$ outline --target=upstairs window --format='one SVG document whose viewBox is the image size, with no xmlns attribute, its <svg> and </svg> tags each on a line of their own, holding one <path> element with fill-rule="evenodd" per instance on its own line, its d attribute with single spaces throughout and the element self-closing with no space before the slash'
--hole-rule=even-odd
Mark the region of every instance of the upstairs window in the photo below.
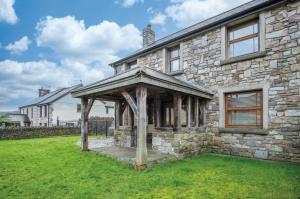
<svg viewBox="0 0 300 199">
<path fill-rule="evenodd" d="M 179 71 L 180 69 L 180 48 L 178 45 L 177 47 L 171 48 L 169 51 L 169 64 L 170 72 L 172 72 Z"/>
<path fill-rule="evenodd" d="M 44 117 L 47 117 L 47 105 L 45 105 L 44 108 Z"/>
<path fill-rule="evenodd" d="M 259 42 L 258 33 L 259 33 L 258 26 L 258 20 L 254 20 L 246 23 L 241 24 L 237 26 L 232 27 L 228 29 L 228 53 L 229 57 L 235 57 L 247 54 L 253 53 L 258 51 L 259 46 Z"/>
<path fill-rule="evenodd" d="M 81 111 L 81 104 L 77 104 L 77 113 L 80 113 Z"/>
<path fill-rule="evenodd" d="M 40 113 L 40 115 L 39 115 L 41 119 L 42 115 L 42 106 L 39 107 Z"/>
<path fill-rule="evenodd" d="M 230 93 L 225 95 L 225 116 L 226 120 L 225 127 L 233 128 L 235 127 L 240 128 L 238 127 L 251 128 L 262 128 L 263 122 L 262 94 L 261 90 L 256 91 L 250 91 L 244 92 Z"/>
<path fill-rule="evenodd" d="M 127 63 L 126 68 L 126 70 L 131 70 L 129 69 L 135 68 L 139 65 L 137 65 L 137 60 Z"/>
</svg>

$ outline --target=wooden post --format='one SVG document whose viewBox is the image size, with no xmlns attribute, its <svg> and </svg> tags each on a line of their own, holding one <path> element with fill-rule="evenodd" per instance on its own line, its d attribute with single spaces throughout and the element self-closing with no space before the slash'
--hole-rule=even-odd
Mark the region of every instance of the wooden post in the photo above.
<svg viewBox="0 0 300 199">
<path fill-rule="evenodd" d="M 81 98 L 81 150 L 83 151 L 87 151 L 88 149 L 88 116 L 87 112 L 88 100 L 87 98 Z"/>
<path fill-rule="evenodd" d="M 159 94 L 155 95 L 155 110 L 154 108 L 155 115 L 154 113 L 155 117 L 155 121 L 156 127 L 161 127 L 161 102 Z"/>
<path fill-rule="evenodd" d="M 192 127 L 192 110 L 191 106 L 192 104 L 192 100 L 191 96 L 188 96 L 187 105 L 187 115 L 188 113 L 187 122 L 187 126 L 188 128 Z"/>
<path fill-rule="evenodd" d="M 200 117 L 199 119 L 200 123 L 199 121 L 199 126 L 203 126 L 204 125 L 205 117 L 205 101 L 203 100 L 201 100 L 200 107 L 200 112 L 199 116 L 200 114 L 199 118 Z"/>
<path fill-rule="evenodd" d="M 115 104 L 115 128 L 118 129 L 120 125 L 120 101 L 116 101 Z"/>
<path fill-rule="evenodd" d="M 194 116 L 195 120 L 195 127 L 199 127 L 199 101 L 198 97 L 195 97 L 195 118 Z"/>
<path fill-rule="evenodd" d="M 137 138 L 136 159 L 136 169 L 139 170 L 143 170 L 147 165 L 147 135 L 146 128 L 147 106 L 147 88 L 143 85 L 138 85 L 136 89 L 137 107 Z"/>
<path fill-rule="evenodd" d="M 181 127 L 181 115 L 182 101 L 181 94 L 177 93 L 176 93 L 173 98 L 174 99 L 173 103 L 174 109 L 174 125 L 176 129 L 180 129 Z"/>
<path fill-rule="evenodd" d="M 128 106 L 128 126 L 131 127 L 132 127 L 132 120 L 135 119 L 131 116 L 135 116 L 133 114 L 133 112 L 130 106 Z"/>
</svg>

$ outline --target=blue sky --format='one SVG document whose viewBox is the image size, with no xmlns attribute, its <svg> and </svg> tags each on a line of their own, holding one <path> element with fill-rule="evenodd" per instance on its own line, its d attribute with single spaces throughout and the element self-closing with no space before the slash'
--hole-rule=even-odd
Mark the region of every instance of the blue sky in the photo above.
<svg viewBox="0 0 300 199">
<path fill-rule="evenodd" d="M 234 1 L 224 0 L 111 0 L 24 0 L 0 0 L 0 111 L 16 110 L 22 104 L 37 96 L 37 88 L 46 87 L 53 90 L 58 88 L 78 84 L 80 79 L 85 84 L 93 82 L 113 74 L 112 70 L 108 64 L 140 48 L 142 44 L 141 31 L 147 24 L 151 23 L 158 39 L 183 28 L 249 1 L 250 0 L 240 0 Z"/>
</svg>

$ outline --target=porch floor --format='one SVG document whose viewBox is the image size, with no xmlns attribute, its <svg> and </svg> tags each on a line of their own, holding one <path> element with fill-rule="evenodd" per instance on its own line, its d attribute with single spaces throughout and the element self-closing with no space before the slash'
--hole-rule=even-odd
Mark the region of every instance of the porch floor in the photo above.
<svg viewBox="0 0 300 199">
<path fill-rule="evenodd" d="M 136 149 L 134 148 L 115 146 L 114 143 L 113 138 L 109 137 L 111 138 L 95 138 L 89 139 L 89 149 L 93 151 L 95 151 L 113 158 L 123 162 L 128 163 L 133 165 L 135 164 L 136 156 Z M 175 155 L 168 154 L 164 154 L 156 151 L 153 151 L 148 145 L 148 162 L 147 166 L 150 167 L 158 163 L 159 163 L 171 160 L 175 160 L 177 159 Z"/>
</svg>

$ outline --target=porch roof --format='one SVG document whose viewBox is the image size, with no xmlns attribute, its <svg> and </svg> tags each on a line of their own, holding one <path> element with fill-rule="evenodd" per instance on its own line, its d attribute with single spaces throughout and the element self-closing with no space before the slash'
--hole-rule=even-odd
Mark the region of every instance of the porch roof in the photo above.
<svg viewBox="0 0 300 199">
<path fill-rule="evenodd" d="M 71 93 L 73 97 L 94 96 L 98 96 L 120 91 L 124 90 L 138 84 L 145 84 L 151 86 L 179 92 L 193 95 L 204 98 L 211 99 L 214 93 L 210 90 L 202 87 L 191 82 L 169 75 L 148 67 L 137 67 L 125 72 L 102 80 L 73 90 Z"/>
</svg>

